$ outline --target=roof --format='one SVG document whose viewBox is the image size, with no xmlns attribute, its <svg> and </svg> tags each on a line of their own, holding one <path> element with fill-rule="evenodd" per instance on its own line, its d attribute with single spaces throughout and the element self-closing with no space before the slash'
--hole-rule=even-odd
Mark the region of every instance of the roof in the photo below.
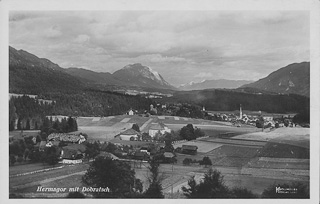
<svg viewBox="0 0 320 204">
<path fill-rule="evenodd" d="M 100 152 L 98 156 L 112 158 L 110 159 L 116 160 L 120 159 L 119 158 L 113 154 L 108 152 L 103 151 L 101 152 Z"/>
<path fill-rule="evenodd" d="M 85 145 L 81 144 L 73 144 L 66 146 L 62 147 L 62 148 L 64 151 L 67 150 L 74 150 L 82 152 L 85 152 L 86 148 Z"/>
<path fill-rule="evenodd" d="M 199 148 L 197 146 L 193 145 L 182 145 L 182 149 L 185 150 L 196 150 Z"/>
<path fill-rule="evenodd" d="M 162 155 L 164 155 L 164 157 L 168 158 L 172 158 L 176 156 L 171 152 L 166 152 Z"/>
<path fill-rule="evenodd" d="M 134 156 L 137 157 L 144 157 L 149 155 L 145 152 L 138 152 L 138 151 L 134 153 Z"/>
<path fill-rule="evenodd" d="M 151 124 L 151 125 L 149 129 L 150 131 L 150 129 L 153 130 L 164 130 L 166 126 L 162 123 L 155 123 Z"/>
<path fill-rule="evenodd" d="M 82 136 L 73 134 L 57 133 L 53 133 L 48 136 L 47 140 L 56 141 L 60 141 L 71 142 L 75 143 L 79 141 L 82 138 L 80 137 Z"/>
<path fill-rule="evenodd" d="M 131 128 L 132 129 L 128 129 L 123 132 L 120 133 L 120 135 L 140 135 L 140 133 Z"/>
</svg>

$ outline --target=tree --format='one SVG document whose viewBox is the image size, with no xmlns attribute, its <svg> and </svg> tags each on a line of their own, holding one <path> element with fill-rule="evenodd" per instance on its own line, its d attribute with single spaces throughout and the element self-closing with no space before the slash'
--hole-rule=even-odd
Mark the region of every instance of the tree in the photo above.
<svg viewBox="0 0 320 204">
<path fill-rule="evenodd" d="M 309 189 L 310 188 L 306 185 L 300 182 L 295 182 L 288 184 L 289 183 L 279 184 L 273 184 L 268 187 L 263 191 L 262 196 L 264 198 L 310 198 Z M 287 189 L 292 190 L 292 192 L 286 193 L 277 192 L 277 189 L 281 190 L 282 189 Z M 285 190 L 284 190 L 285 192 L 287 191 Z"/>
<path fill-rule="evenodd" d="M 134 131 L 140 132 L 140 130 L 139 125 L 135 123 L 135 124 L 132 125 L 132 129 L 136 130 Z"/>
<path fill-rule="evenodd" d="M 19 117 L 17 124 L 17 128 L 18 130 L 22 130 L 22 123 L 21 125 L 22 121 L 20 120 L 23 120 Z"/>
<path fill-rule="evenodd" d="M 264 126 L 264 120 L 262 116 L 260 116 L 256 121 L 256 127 L 259 128 L 263 128 Z"/>
<path fill-rule="evenodd" d="M 93 158 L 97 156 L 100 152 L 100 147 L 98 143 L 96 142 L 92 143 L 86 142 L 84 144 L 86 147 L 85 154 L 87 155 L 88 159 L 91 158 Z"/>
<path fill-rule="evenodd" d="M 205 165 L 206 168 L 208 164 L 209 165 L 212 165 L 212 162 L 209 157 L 205 156 L 207 157 L 202 157 L 204 158 L 200 161 L 200 165 Z"/>
<path fill-rule="evenodd" d="M 155 159 L 151 159 L 149 163 L 149 170 L 151 173 L 150 177 L 148 179 L 150 184 L 148 188 L 144 194 L 146 198 L 164 198 L 164 196 L 162 192 L 162 187 L 161 182 L 159 176 L 159 164 Z"/>
<path fill-rule="evenodd" d="M 135 178 L 135 174 L 130 165 L 127 163 L 109 158 L 97 157 L 91 164 L 89 168 L 85 174 L 82 178 L 82 181 L 84 184 L 94 188 L 109 188 L 111 192 L 107 193 L 93 193 L 97 197 L 119 197 L 117 198 L 126 197 L 131 197 L 132 193 L 136 191 L 143 190 L 138 186 L 142 183 Z"/>
<path fill-rule="evenodd" d="M 192 159 L 190 158 L 185 158 L 183 161 L 183 165 L 190 165 L 192 163 Z"/>
<path fill-rule="evenodd" d="M 26 130 L 30 130 L 30 119 L 28 117 L 26 124 Z"/>
<path fill-rule="evenodd" d="M 188 188 L 183 186 L 182 190 L 184 194 L 187 198 L 229 198 L 232 196 L 228 188 L 224 183 L 223 177 L 219 171 L 215 170 L 212 170 L 211 167 L 205 175 L 204 174 L 204 178 L 198 185 L 193 176 L 188 182 L 189 187 Z"/>
<path fill-rule="evenodd" d="M 166 133 L 165 137 L 164 135 L 165 146 L 164 148 L 165 152 L 173 152 L 174 150 L 174 148 L 172 144 L 172 135 L 170 133 Z"/>
<path fill-rule="evenodd" d="M 57 150 L 55 146 L 51 146 L 51 147 L 46 148 L 44 156 L 44 161 L 50 165 L 54 165 L 53 166 L 58 163 L 59 159 L 59 155 Z"/>
<path fill-rule="evenodd" d="M 29 159 L 33 162 L 39 162 L 41 159 L 41 154 L 39 150 L 39 148 L 32 148 L 34 149 L 30 150 L 29 155 L 28 154 Z"/>
<path fill-rule="evenodd" d="M 189 124 L 181 128 L 180 133 L 181 138 L 188 140 L 188 141 L 196 139 L 195 132 L 194 134 L 194 129 L 192 124 Z"/>
<path fill-rule="evenodd" d="M 148 141 L 152 140 L 152 138 L 149 134 L 144 132 L 143 134 L 142 132 L 142 141 Z"/>
</svg>

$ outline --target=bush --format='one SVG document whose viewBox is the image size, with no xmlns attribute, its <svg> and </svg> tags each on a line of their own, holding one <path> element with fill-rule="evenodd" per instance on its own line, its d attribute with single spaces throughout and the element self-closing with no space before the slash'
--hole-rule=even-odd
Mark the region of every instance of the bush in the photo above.
<svg viewBox="0 0 320 204">
<path fill-rule="evenodd" d="M 183 165 L 190 165 L 192 163 L 192 159 L 188 158 L 185 158 L 183 161 Z"/>
<path fill-rule="evenodd" d="M 198 163 L 201 165 L 206 165 L 204 166 L 211 165 L 212 165 L 212 162 L 209 157 L 203 157 L 203 159 Z"/>
</svg>

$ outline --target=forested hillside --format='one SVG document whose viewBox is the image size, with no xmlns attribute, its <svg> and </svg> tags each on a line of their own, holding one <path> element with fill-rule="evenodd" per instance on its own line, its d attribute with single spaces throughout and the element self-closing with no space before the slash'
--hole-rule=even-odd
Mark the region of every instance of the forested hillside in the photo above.
<svg viewBox="0 0 320 204">
<path fill-rule="evenodd" d="M 171 102 L 175 102 L 196 104 L 200 106 L 204 106 L 208 110 L 232 111 L 239 109 L 239 105 L 241 104 L 243 108 L 247 110 L 271 112 L 272 113 L 278 113 L 297 112 L 304 111 L 309 108 L 310 100 L 308 97 L 297 95 L 292 94 L 288 95 L 268 94 L 258 94 L 244 93 L 236 91 L 228 90 L 216 90 L 203 90 L 193 91 L 177 92 L 172 98 L 168 99 Z"/>
<path fill-rule="evenodd" d="M 37 99 L 29 98 L 28 96 L 18 97 L 12 97 L 9 102 L 9 129 L 13 131 L 15 121 L 19 120 L 23 130 L 29 125 L 29 129 L 39 129 L 43 122 L 43 118 L 48 115 L 82 116 L 104 116 L 124 114 L 130 109 L 141 111 L 147 110 L 151 104 L 151 100 L 138 96 L 129 96 L 110 92 L 94 91 L 96 90 L 88 91 L 90 90 L 79 93 L 56 93 L 58 92 L 42 94 L 38 97 L 54 100 L 53 104 L 47 104 L 39 103 Z"/>
</svg>

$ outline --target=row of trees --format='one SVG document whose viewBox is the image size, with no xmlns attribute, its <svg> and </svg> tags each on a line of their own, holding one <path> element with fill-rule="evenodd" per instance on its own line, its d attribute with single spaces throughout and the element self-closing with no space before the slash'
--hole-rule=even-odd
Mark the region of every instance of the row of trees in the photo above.
<svg viewBox="0 0 320 204">
<path fill-rule="evenodd" d="M 66 119 L 67 118 L 62 118 L 60 122 L 57 118 L 54 122 L 51 116 L 50 119 L 47 117 L 45 117 L 41 120 L 43 120 L 43 123 L 40 130 L 41 130 L 41 133 L 44 133 L 48 135 L 52 133 L 66 133 L 73 132 L 78 130 L 78 127 L 76 119 L 70 116 Z"/>
</svg>

